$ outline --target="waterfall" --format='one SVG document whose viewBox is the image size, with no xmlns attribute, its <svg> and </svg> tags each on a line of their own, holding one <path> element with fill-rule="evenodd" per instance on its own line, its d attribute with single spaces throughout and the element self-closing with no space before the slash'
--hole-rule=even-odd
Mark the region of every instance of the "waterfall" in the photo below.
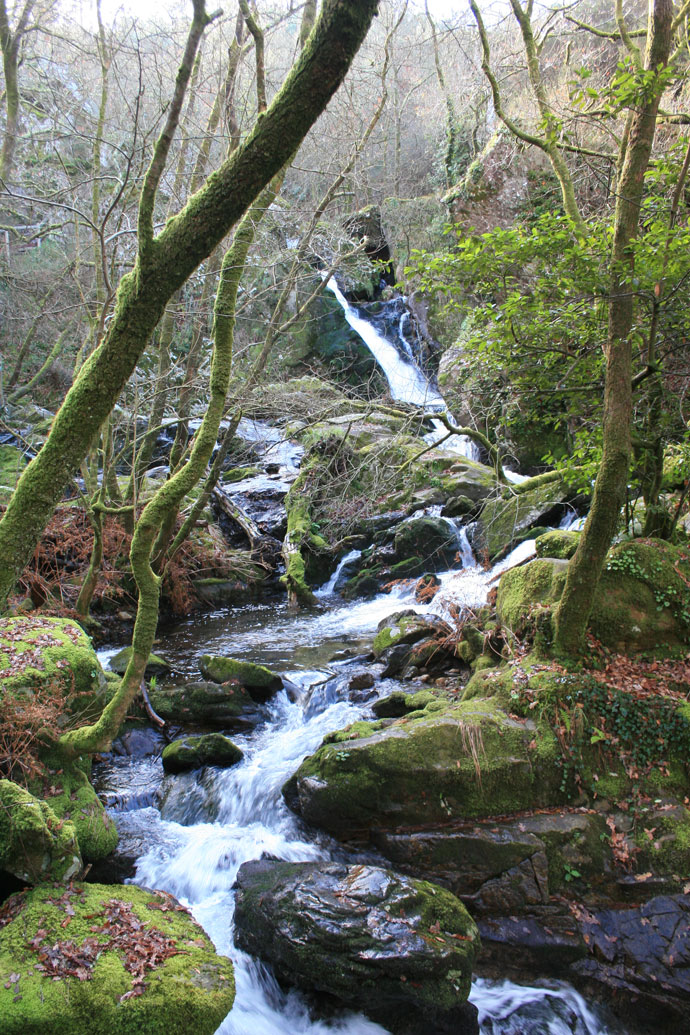
<svg viewBox="0 0 690 1035">
<path fill-rule="evenodd" d="M 448 408 L 442 396 L 416 364 L 410 347 L 404 335 L 404 315 L 400 319 L 398 328 L 399 346 L 387 339 L 374 325 L 351 306 L 336 283 L 335 278 L 330 277 L 327 287 L 335 296 L 342 308 L 346 320 L 367 346 L 386 376 L 393 399 L 420 407 L 426 411 L 449 414 Z M 440 442 L 449 432 L 439 417 L 431 417 L 434 430 L 424 438 L 431 444 L 438 442 L 441 447 L 472 459 L 477 459 L 477 449 L 467 436 L 454 435 Z"/>
</svg>

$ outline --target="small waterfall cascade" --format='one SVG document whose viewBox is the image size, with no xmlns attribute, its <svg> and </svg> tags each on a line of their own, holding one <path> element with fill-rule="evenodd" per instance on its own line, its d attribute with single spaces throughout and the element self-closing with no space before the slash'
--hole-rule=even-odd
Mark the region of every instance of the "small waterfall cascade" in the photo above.
<svg viewBox="0 0 690 1035">
<path fill-rule="evenodd" d="M 347 322 L 366 344 L 386 376 L 393 399 L 420 407 L 428 412 L 448 413 L 447 405 L 441 394 L 432 385 L 415 361 L 412 350 L 405 336 L 405 314 L 400 318 L 396 344 L 388 339 L 367 319 L 351 306 L 338 286 L 335 277 L 330 277 L 327 287 L 335 296 L 342 308 Z M 441 447 L 474 460 L 477 455 L 476 446 L 465 436 L 453 435 L 441 443 Z M 438 442 L 448 434 L 447 428 L 439 418 L 431 417 L 434 430 L 424 437 L 431 444 Z"/>
</svg>

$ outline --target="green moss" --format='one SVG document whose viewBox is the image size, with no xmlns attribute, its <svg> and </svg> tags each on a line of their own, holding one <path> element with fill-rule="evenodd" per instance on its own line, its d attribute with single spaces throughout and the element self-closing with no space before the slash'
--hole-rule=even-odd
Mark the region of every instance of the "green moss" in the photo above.
<svg viewBox="0 0 690 1035">
<path fill-rule="evenodd" d="M 174 741 L 165 747 L 162 754 L 162 762 L 165 772 L 176 773 L 208 766 L 229 767 L 238 763 L 244 757 L 242 751 L 227 737 L 219 733 L 196 736 L 189 736 Z"/>
<path fill-rule="evenodd" d="M 268 691 L 272 692 L 281 689 L 283 684 L 280 676 L 266 667 L 256 664 L 231 658 L 206 654 L 202 656 L 199 665 L 201 673 L 205 678 L 221 684 L 231 680 L 237 680 L 249 690 L 255 689 Z"/>
<path fill-rule="evenodd" d="M 493 701 L 474 697 L 438 712 L 423 711 L 386 724 L 384 728 L 353 740 L 346 751 L 337 751 L 327 744 L 304 762 L 286 792 L 289 800 L 297 799 L 304 818 L 337 834 L 368 827 L 445 821 L 450 818 L 491 815 L 560 801 L 560 753 L 553 733 L 512 719 Z"/>
<path fill-rule="evenodd" d="M 235 995 L 231 961 L 216 955 L 207 936 L 185 911 L 180 912 L 173 898 L 134 887 L 72 884 L 67 890 L 46 885 L 10 900 L 16 915 L 0 931 L 0 1007 L 3 1035 L 70 1035 L 87 1030 L 95 1035 L 186 1035 L 212 1035 L 231 1007 Z M 132 976 L 123 965 L 127 928 L 122 939 L 122 948 L 108 948 L 97 957 L 93 967 L 84 967 L 85 980 L 66 976 L 57 979 L 36 969 L 42 949 L 69 941 L 80 947 L 89 938 L 106 945 L 114 930 L 103 923 L 116 915 L 118 902 L 130 907 L 146 929 L 155 929 L 171 940 L 177 952 L 144 973 L 143 994 L 124 999 L 133 987 Z"/>
<path fill-rule="evenodd" d="M 235 483 L 255 476 L 260 473 L 260 469 L 256 467 L 237 467 L 224 472 L 221 479 L 222 483 Z"/>
<path fill-rule="evenodd" d="M 122 649 L 109 660 L 109 667 L 112 671 L 121 676 L 125 673 L 133 652 L 132 645 Z M 150 652 L 145 671 L 145 675 L 148 679 L 154 676 L 165 675 L 170 672 L 170 665 L 162 658 Z"/>
<path fill-rule="evenodd" d="M 552 530 L 536 538 L 535 547 L 538 558 L 555 558 L 568 560 L 575 554 L 581 533 L 561 530 Z"/>
<path fill-rule="evenodd" d="M 51 809 L 60 819 L 69 821 L 74 825 L 81 854 L 85 861 L 94 862 L 106 857 L 117 848 L 118 838 L 117 829 L 100 801 L 83 770 L 76 765 L 64 765 L 61 760 L 55 763 L 55 768 L 48 767 L 44 778 L 32 786 L 33 792 L 48 801 Z"/>
<path fill-rule="evenodd" d="M 42 688 L 61 687 L 71 702 L 71 712 L 81 712 L 85 703 L 88 709 L 98 705 L 97 697 L 105 689 L 105 678 L 90 640 L 79 626 L 71 620 L 35 615 L 0 619 L 0 691 L 17 695 L 40 693 Z"/>
<path fill-rule="evenodd" d="M 36 798 L 25 789 L 7 780 L 0 780 L 0 869 L 6 870 L 21 879 L 33 883 L 46 880 L 69 880 L 81 871 L 82 864 L 74 824 L 60 819 L 47 803 Z"/>
<path fill-rule="evenodd" d="M 26 458 L 20 450 L 9 444 L 2 444 L 0 448 L 0 502 L 7 503 L 15 487 L 18 479 L 27 462 Z"/>
<path fill-rule="evenodd" d="M 498 616 L 502 624 L 516 632 L 524 629 L 535 606 L 551 604 L 560 598 L 565 580 L 567 562 L 549 559 L 538 559 L 527 564 L 510 569 L 502 574 L 499 584 L 496 607 Z"/>
</svg>

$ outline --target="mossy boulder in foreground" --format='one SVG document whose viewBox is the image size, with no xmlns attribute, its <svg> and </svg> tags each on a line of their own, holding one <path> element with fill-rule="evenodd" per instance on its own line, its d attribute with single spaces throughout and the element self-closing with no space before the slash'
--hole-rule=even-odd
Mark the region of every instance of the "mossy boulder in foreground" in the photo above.
<svg viewBox="0 0 690 1035">
<path fill-rule="evenodd" d="M 7 780 L 0 780 L 0 868 L 29 883 L 36 883 L 46 879 L 69 880 L 81 871 L 82 865 L 75 829 L 72 823 L 60 820 L 47 803 L 36 798 L 25 789 Z"/>
<path fill-rule="evenodd" d="M 62 820 L 70 822 L 75 828 L 82 857 L 86 861 L 95 862 L 108 856 L 118 845 L 118 835 L 116 827 L 90 783 L 85 771 L 77 764 L 68 765 L 59 760 L 49 760 L 53 765 L 48 765 L 43 778 L 32 782 L 31 789 L 37 796 L 47 798 L 51 810 Z"/>
<path fill-rule="evenodd" d="M 217 955 L 202 929 L 171 896 L 134 887 L 72 884 L 66 887 L 47 885 L 11 897 L 0 909 L 0 1029 L 4 1035 L 75 1035 L 87 1032 L 92 1035 L 212 1035 L 231 1008 L 235 994 L 231 961 Z"/>
<path fill-rule="evenodd" d="M 307 821 L 345 839 L 373 828 L 389 828 L 505 813 L 560 802 L 560 754 L 554 733 L 547 729 L 538 729 L 531 719 L 517 719 L 503 710 L 495 700 L 477 698 L 445 705 L 437 698 L 418 711 L 393 721 L 360 722 L 326 738 L 319 750 L 306 759 L 282 790 L 289 805 Z"/>
<path fill-rule="evenodd" d="M 198 736 L 188 736 L 175 741 L 165 747 L 162 754 L 162 762 L 164 770 L 169 773 L 177 773 L 195 769 L 208 765 L 212 766 L 229 767 L 238 763 L 243 757 L 243 752 L 227 737 L 219 733 L 214 733 Z"/>
<path fill-rule="evenodd" d="M 376 867 L 338 863 L 289 863 L 271 859 L 243 864 L 237 877 L 236 938 L 239 947 L 270 962 L 282 982 L 332 996 L 351 1009 L 359 1010 L 399 1035 L 434 1032 L 468 1035 L 477 1031 L 475 1008 L 467 1004 L 474 958 L 479 947 L 477 927 L 459 900 L 444 888 Z"/>
</svg>

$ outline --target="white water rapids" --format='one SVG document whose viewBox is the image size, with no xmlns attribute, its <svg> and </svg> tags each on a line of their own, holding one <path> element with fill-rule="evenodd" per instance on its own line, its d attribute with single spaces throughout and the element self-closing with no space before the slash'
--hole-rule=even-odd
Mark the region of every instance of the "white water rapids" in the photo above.
<svg viewBox="0 0 690 1035">
<path fill-rule="evenodd" d="M 114 814 L 123 844 L 140 850 L 135 882 L 171 892 L 190 908 L 221 952 L 231 956 L 236 968 L 237 994 L 236 1004 L 217 1035 L 384 1035 L 384 1029 L 360 1015 L 347 1014 L 327 1022 L 311 1018 L 305 1002 L 297 992 L 283 993 L 266 967 L 235 949 L 233 942 L 233 884 L 240 865 L 265 853 L 290 861 L 328 859 L 344 850 L 328 837 L 306 829 L 282 802 L 281 787 L 306 755 L 317 749 L 324 735 L 366 714 L 366 707 L 348 700 L 336 677 L 349 662 L 342 654 L 353 654 L 370 641 L 381 618 L 412 602 L 410 588 L 349 605 L 323 591 L 323 611 L 295 615 L 281 605 L 261 605 L 198 617 L 181 624 L 160 647 L 178 670 L 193 672 L 197 656 L 206 651 L 232 654 L 279 668 L 301 690 L 292 701 L 283 690 L 264 708 L 265 720 L 254 732 L 232 736 L 246 755 L 240 764 L 224 771 L 211 768 L 177 776 L 163 776 L 159 758 L 115 759 L 109 766 L 104 782 L 123 792 L 161 785 L 159 804 Z M 527 987 L 476 980 L 472 993 L 485 1035 L 517 1035 L 538 1031 L 549 1035 L 602 1035 L 609 1030 L 570 986 Z M 473 566 L 441 574 L 442 588 L 432 605 L 414 605 L 417 610 L 443 614 L 448 603 L 481 606 L 491 577 L 496 574 Z M 524 542 L 500 567 L 507 566 L 534 546 Z"/>
</svg>

